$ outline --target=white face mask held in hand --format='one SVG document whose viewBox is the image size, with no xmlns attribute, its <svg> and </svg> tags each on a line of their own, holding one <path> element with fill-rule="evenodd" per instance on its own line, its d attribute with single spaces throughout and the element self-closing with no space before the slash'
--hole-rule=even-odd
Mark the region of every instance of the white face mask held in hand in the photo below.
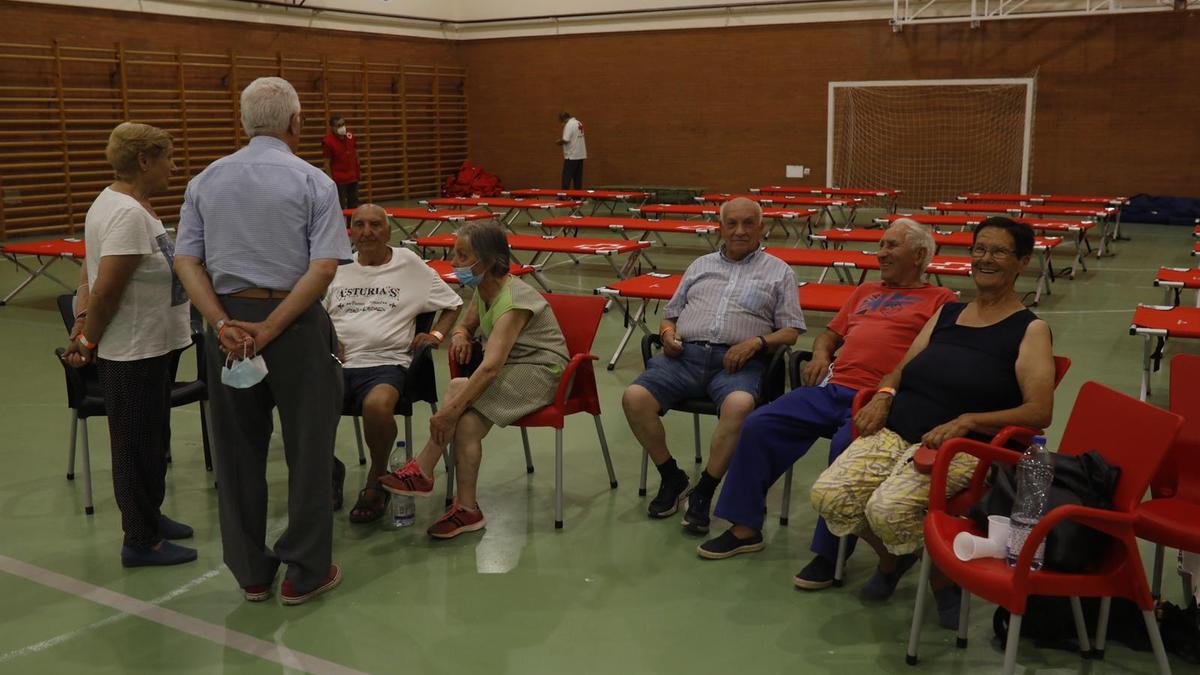
<svg viewBox="0 0 1200 675">
<path fill-rule="evenodd" d="M 246 348 L 244 344 L 243 349 L 243 359 L 231 363 L 232 355 L 228 356 L 221 372 L 221 379 L 222 383 L 233 388 L 242 389 L 248 389 L 261 382 L 269 372 L 267 365 L 261 355 L 256 355 L 251 358 L 246 359 Z"/>
</svg>

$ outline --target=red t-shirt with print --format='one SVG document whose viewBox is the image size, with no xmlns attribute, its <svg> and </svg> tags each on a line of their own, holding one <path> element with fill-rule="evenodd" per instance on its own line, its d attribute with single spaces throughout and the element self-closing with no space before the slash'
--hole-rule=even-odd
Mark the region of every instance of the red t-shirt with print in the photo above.
<svg viewBox="0 0 1200 675">
<path fill-rule="evenodd" d="M 895 369 L 922 328 L 943 304 L 956 300 L 955 294 L 947 288 L 931 285 L 908 289 L 885 288 L 881 282 L 869 282 L 858 286 L 827 327 L 842 336 L 844 341 L 836 356 L 831 382 L 854 389 L 875 388 L 884 375 Z"/>
</svg>

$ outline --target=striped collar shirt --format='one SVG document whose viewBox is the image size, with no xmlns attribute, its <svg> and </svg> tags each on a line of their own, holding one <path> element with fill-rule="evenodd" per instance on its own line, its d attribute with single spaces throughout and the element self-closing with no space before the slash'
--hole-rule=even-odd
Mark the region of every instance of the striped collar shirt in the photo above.
<svg viewBox="0 0 1200 675">
<path fill-rule="evenodd" d="M 224 295 L 251 288 L 292 289 L 314 260 L 335 259 L 344 264 L 352 261 L 352 252 L 334 182 L 321 171 L 293 153 L 281 139 L 258 135 L 241 149 L 212 163 L 188 183 L 180 216 L 175 254 L 197 257 L 204 261 L 216 293 Z"/>
<path fill-rule="evenodd" d="M 727 259 L 722 251 L 699 257 L 689 265 L 676 292 L 665 308 L 663 316 L 676 322 L 678 336 L 685 341 L 702 341 L 731 345 L 784 328 L 796 328 L 803 333 L 805 324 L 800 306 L 796 281 L 791 268 L 781 260 L 762 251 L 756 251 L 738 261 Z"/>
</svg>

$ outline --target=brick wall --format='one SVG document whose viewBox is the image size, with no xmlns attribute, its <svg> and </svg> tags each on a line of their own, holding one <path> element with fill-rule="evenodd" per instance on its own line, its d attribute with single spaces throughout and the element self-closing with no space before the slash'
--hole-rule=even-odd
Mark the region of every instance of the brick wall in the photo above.
<svg viewBox="0 0 1200 675">
<path fill-rule="evenodd" d="M 1200 12 L 1174 12 L 1113 17 L 993 22 L 974 30 L 964 24 L 917 27 L 896 35 L 883 22 L 868 22 L 566 36 L 461 43 L 459 49 L 470 74 L 470 143 L 473 159 L 501 175 L 507 185 L 555 185 L 560 167 L 555 112 L 565 107 L 586 124 L 589 154 L 585 178 L 589 184 L 618 183 L 694 184 L 727 191 L 783 180 L 784 164 L 801 163 L 814 167 L 810 183 L 824 183 L 827 82 L 835 80 L 1025 77 L 1038 73 L 1031 189 L 1057 192 L 1200 194 L 1200 43 Z"/>
</svg>

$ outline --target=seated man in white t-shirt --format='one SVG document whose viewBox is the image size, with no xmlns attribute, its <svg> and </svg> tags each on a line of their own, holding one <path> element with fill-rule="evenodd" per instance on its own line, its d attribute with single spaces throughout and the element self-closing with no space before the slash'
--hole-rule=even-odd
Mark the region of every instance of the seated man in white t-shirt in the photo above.
<svg viewBox="0 0 1200 675">
<path fill-rule="evenodd" d="M 343 363 L 345 406 L 361 407 L 364 431 L 372 460 L 365 485 L 348 517 L 352 523 L 371 523 L 383 515 L 389 495 L 376 480 L 387 471 L 388 456 L 398 434 L 393 411 L 402 392 L 413 350 L 425 345 L 439 345 L 456 321 L 463 301 L 422 259 L 409 249 L 389 247 L 390 225 L 385 211 L 375 204 L 363 204 L 353 213 L 350 238 L 356 249 L 355 262 L 339 267 L 323 301 L 339 337 L 338 356 Z M 444 310 L 430 333 L 415 333 L 415 320 L 419 314 Z M 335 458 L 335 502 L 340 488 L 336 477 L 345 473 Z"/>
</svg>

